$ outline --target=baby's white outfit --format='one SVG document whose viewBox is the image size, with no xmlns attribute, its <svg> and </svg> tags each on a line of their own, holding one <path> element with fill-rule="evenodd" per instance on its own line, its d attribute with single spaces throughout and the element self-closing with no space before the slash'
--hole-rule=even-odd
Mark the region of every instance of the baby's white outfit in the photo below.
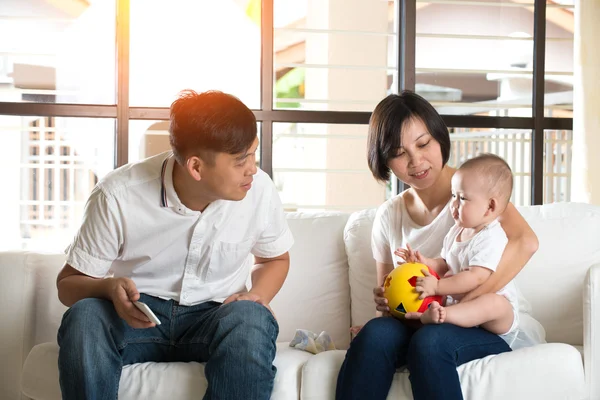
<svg viewBox="0 0 600 400">
<path fill-rule="evenodd" d="M 494 220 L 469 240 L 457 242 L 457 238 L 463 228 L 455 224 L 449 231 L 444 240 L 441 255 L 446 261 L 452 274 L 456 274 L 466 269 L 470 266 L 480 266 L 495 272 L 508 241 L 507 237 L 498 220 Z M 519 306 L 517 288 L 512 280 L 496 293 L 505 297 L 511 304 L 514 317 L 512 325 L 508 331 L 500 336 L 512 347 L 518 334 Z M 447 306 L 458 302 L 448 295 L 446 302 Z"/>
</svg>

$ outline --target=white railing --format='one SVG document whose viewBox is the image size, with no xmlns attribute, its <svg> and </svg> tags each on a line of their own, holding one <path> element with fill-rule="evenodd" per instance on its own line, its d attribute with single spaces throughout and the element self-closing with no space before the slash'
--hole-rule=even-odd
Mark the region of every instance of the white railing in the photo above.
<svg viewBox="0 0 600 400">
<path fill-rule="evenodd" d="M 517 205 L 527 205 L 531 203 L 531 130 L 479 130 L 457 129 L 451 135 L 452 144 L 449 165 L 457 167 L 467 159 L 484 152 L 494 153 L 504 158 L 512 168 L 514 177 L 514 188 L 512 198 L 513 203 Z M 544 203 L 570 201 L 571 181 L 572 131 L 546 130 L 544 141 Z"/>
</svg>

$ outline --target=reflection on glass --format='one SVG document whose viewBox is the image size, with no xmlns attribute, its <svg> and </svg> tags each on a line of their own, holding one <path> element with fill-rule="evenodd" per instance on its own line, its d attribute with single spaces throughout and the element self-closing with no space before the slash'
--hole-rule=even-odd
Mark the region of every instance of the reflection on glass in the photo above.
<svg viewBox="0 0 600 400">
<path fill-rule="evenodd" d="M 564 202 L 568 202 L 571 198 L 571 188 L 572 160 L 573 156 L 572 152 L 573 136 L 573 132 L 569 130 L 546 130 L 544 141 L 544 196 L 543 203 Z"/>
<path fill-rule="evenodd" d="M 326 209 L 352 211 L 379 206 L 385 199 L 387 187 L 376 182 L 368 168 L 366 156 L 367 125 L 343 125 L 288 123 L 276 123 L 273 127 L 273 173 L 274 181 L 286 209 L 291 210 L 305 210 Z"/>
<path fill-rule="evenodd" d="M 259 1 L 245 1 L 225 0 L 213 1 L 179 0 L 166 3 L 162 0 L 132 0 L 130 13 L 131 19 L 130 42 L 130 105 L 135 106 L 169 106 L 182 89 L 192 89 L 197 91 L 218 90 L 235 95 L 251 108 L 258 108 L 260 104 L 260 67 L 261 47 Z"/>
<path fill-rule="evenodd" d="M 378 101 L 393 90 L 396 73 L 397 47 L 395 34 L 396 2 L 376 1 L 354 2 L 350 8 L 344 0 L 332 0 L 325 2 L 309 0 L 274 0 L 274 108 L 293 108 L 310 110 L 357 111 L 372 111 Z"/>
<path fill-rule="evenodd" d="M 115 0 L 88 2 L 72 2 L 48 1 L 34 7 L 26 2 L 18 1 L 2 2 L 0 9 L 0 90 L 0 101 L 21 102 L 45 102 L 103 104 L 115 104 L 115 19 L 116 11 Z"/>
<path fill-rule="evenodd" d="M 435 3 L 417 2 L 416 61 L 416 91 L 432 102 L 440 113 L 454 115 L 478 115 L 531 117 L 533 54 L 533 7 L 518 3 L 489 2 Z M 559 7 L 554 3 L 547 8 L 546 69 L 546 91 L 545 102 L 548 116 L 569 116 L 561 112 L 572 100 L 573 8 Z"/>
<path fill-rule="evenodd" d="M 10 189 L 0 199 L 0 218 L 3 228 L 0 234 L 0 249 L 30 249 L 61 252 L 69 243 L 81 219 L 85 202 L 95 183 L 114 168 L 114 133 L 115 121 L 111 119 L 0 116 L 0 134 L 3 144 L 0 148 L 0 157 L 3 161 L 3 178 Z"/>
</svg>

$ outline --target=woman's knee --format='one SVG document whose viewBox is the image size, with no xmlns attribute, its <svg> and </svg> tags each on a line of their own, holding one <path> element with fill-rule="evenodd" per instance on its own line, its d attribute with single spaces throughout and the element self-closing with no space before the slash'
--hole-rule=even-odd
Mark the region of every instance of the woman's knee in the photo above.
<svg viewBox="0 0 600 400">
<path fill-rule="evenodd" d="M 427 363 L 433 362 L 451 354 L 452 350 L 448 341 L 450 333 L 447 328 L 452 325 L 442 324 L 440 325 L 425 325 L 417 330 L 412 337 L 408 347 L 408 351 L 407 360 L 410 366 L 411 362 Z"/>
<path fill-rule="evenodd" d="M 357 347 L 369 347 L 370 351 L 375 351 L 380 350 L 386 352 L 391 351 L 396 352 L 401 348 L 407 345 L 410 338 L 409 328 L 405 326 L 402 322 L 390 317 L 383 317 L 379 318 L 375 318 L 367 322 L 362 328 L 356 337 L 352 342 L 352 346 Z"/>
</svg>

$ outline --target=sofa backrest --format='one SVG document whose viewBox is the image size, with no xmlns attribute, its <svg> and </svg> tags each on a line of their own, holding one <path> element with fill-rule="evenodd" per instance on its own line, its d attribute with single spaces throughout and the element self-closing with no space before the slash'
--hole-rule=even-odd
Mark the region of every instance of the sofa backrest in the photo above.
<svg viewBox="0 0 600 400">
<path fill-rule="evenodd" d="M 600 263 L 600 207 L 581 203 L 555 203 L 542 206 L 518 208 L 536 233 L 540 244 L 538 250 L 529 263 L 517 277 L 516 282 L 531 304 L 533 316 L 545 326 L 548 342 L 562 342 L 577 345 L 583 345 L 583 285 L 586 273 L 591 266 Z"/>
<path fill-rule="evenodd" d="M 546 205 L 520 207 L 519 210 L 536 233 L 540 244 L 538 251 L 516 278 L 516 282 L 524 297 L 529 301 L 531 315 L 541 323 L 546 331 L 546 340 L 550 342 L 562 342 L 581 346 L 583 342 L 583 311 L 582 294 L 585 275 L 591 265 L 600 263 L 600 207 L 586 204 L 570 203 L 555 203 Z M 375 210 L 371 209 L 352 214 L 344 231 L 344 238 L 349 261 L 349 274 L 351 294 L 351 316 L 353 325 L 362 325 L 374 316 L 372 289 L 376 283 L 375 265 L 370 248 L 370 237 Z M 529 305 L 523 304 L 520 311 L 528 311 Z"/>
<path fill-rule="evenodd" d="M 307 329 L 318 334 L 325 330 L 332 338 L 337 348 L 347 348 L 350 341 L 350 292 L 348 274 L 348 263 L 343 238 L 343 232 L 349 214 L 329 212 L 309 213 L 296 212 L 287 214 L 287 221 L 296 241 L 290 251 L 291 262 L 288 276 L 283 286 L 271 304 L 279 322 L 280 330 L 278 341 L 291 341 L 297 329 Z"/>
<path fill-rule="evenodd" d="M 2 368 L 0 376 L 0 398 L 21 398 L 20 391 L 21 368 L 26 357 L 33 346 L 39 343 L 56 341 L 56 336 L 62 315 L 66 309 L 58 300 L 56 286 L 56 277 L 64 261 L 64 255 L 58 254 L 44 254 L 25 252 L 6 252 L 0 254 L 0 298 L 2 323 L 0 325 L 0 357 Z"/>
</svg>

